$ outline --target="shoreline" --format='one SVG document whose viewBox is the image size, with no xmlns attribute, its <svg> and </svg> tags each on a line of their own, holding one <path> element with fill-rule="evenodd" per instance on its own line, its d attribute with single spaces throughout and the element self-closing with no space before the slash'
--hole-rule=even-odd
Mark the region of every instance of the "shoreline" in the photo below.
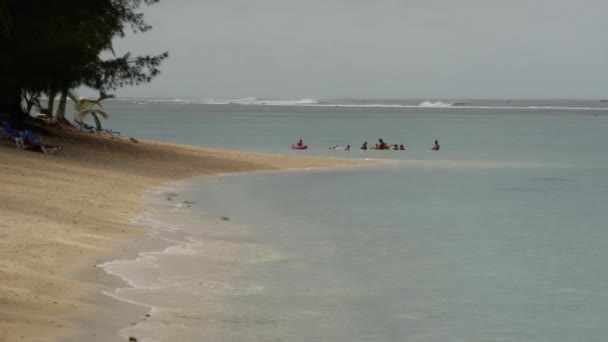
<svg viewBox="0 0 608 342">
<path fill-rule="evenodd" d="M 63 145 L 65 149 L 61 154 L 54 156 L 19 150 L 7 142 L 0 144 L 0 161 L 1 173 L 0 192 L 5 205 L 0 210 L 3 220 L 0 224 L 2 262 L 0 266 L 0 300 L 4 303 L 0 309 L 0 341 L 26 340 L 31 341 L 48 341 L 52 335 L 64 341 L 77 340 L 84 337 L 80 324 L 100 313 L 100 303 L 106 304 L 106 300 L 94 296 L 116 284 L 102 280 L 96 273 L 105 271 L 95 266 L 102 260 L 113 260 L 135 254 L 133 241 L 142 241 L 146 234 L 135 225 L 129 223 L 129 219 L 144 213 L 143 198 L 145 191 L 168 182 L 206 175 L 258 171 L 300 170 L 310 168 L 350 167 L 361 165 L 375 165 L 378 161 L 296 156 L 286 156 L 222 150 L 142 140 L 137 145 L 124 138 L 112 139 L 69 130 L 50 130 L 51 136 L 43 136 L 45 142 Z M 88 339 L 96 336 L 101 341 L 101 332 L 89 332 Z M 100 331 L 105 326 L 97 321 Z"/>
<path fill-rule="evenodd" d="M 134 218 L 131 224 L 142 230 L 145 237 L 136 243 L 128 243 L 129 252 L 103 261 L 96 269 L 103 271 L 103 275 L 96 274 L 95 276 L 101 278 L 112 278 L 108 280 L 110 284 L 100 295 L 104 298 L 110 298 L 111 303 L 105 303 L 113 312 L 117 312 L 116 307 L 125 307 L 120 318 L 112 317 L 110 324 L 105 324 L 114 328 L 93 335 L 88 331 L 80 331 L 78 336 L 82 338 L 98 337 L 100 341 L 106 341 L 111 337 L 116 337 L 118 333 L 128 328 L 142 323 L 152 316 L 156 308 L 145 304 L 141 304 L 118 298 L 117 290 L 139 289 L 141 288 L 131 283 L 120 275 L 112 273 L 105 269 L 106 265 L 122 261 L 133 261 L 147 254 L 163 253 L 169 248 L 180 247 L 188 243 L 180 233 L 178 238 L 174 240 L 164 239 L 151 233 L 156 230 L 142 222 L 134 222 L 147 216 L 150 212 L 146 211 L 146 215 Z M 252 174 L 267 174 L 291 172 L 302 172 L 326 170 L 328 168 L 308 168 L 304 169 L 272 170 L 261 170 L 240 172 L 222 173 L 200 176 L 195 176 L 178 180 L 171 180 L 159 186 L 147 190 L 144 196 L 144 202 L 158 200 L 154 197 L 162 196 L 163 197 L 170 193 L 178 197 L 183 195 L 177 188 L 184 188 L 188 184 L 204 182 L 216 177 L 237 177 Z M 84 322 L 94 323 L 99 318 L 108 319 L 107 313 L 101 313 L 93 319 L 88 319 Z M 183 202 L 176 201 L 174 205 L 169 205 L 165 210 L 171 207 L 178 209 Z M 330 170 L 351 169 L 357 166 L 342 167 L 338 166 Z M 170 224 L 172 222 L 159 221 L 154 221 L 163 225 Z M 154 204 L 147 203 L 146 207 L 154 206 Z M 206 226 L 212 222 L 205 222 L 202 226 Z M 164 210 L 159 214 L 166 214 Z M 134 334 L 133 337 L 140 338 Z M 73 341 L 80 341 L 78 338 Z M 222 219 L 218 216 L 218 220 Z"/>
</svg>

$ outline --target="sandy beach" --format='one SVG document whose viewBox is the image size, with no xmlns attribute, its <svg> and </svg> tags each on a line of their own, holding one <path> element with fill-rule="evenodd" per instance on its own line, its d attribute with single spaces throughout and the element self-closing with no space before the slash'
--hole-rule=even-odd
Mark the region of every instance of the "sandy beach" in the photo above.
<svg viewBox="0 0 608 342">
<path fill-rule="evenodd" d="M 115 139 L 69 130 L 60 130 L 43 137 L 45 142 L 64 145 L 64 151 L 56 156 L 19 150 L 10 142 L 0 142 L 0 196 L 3 204 L 0 208 L 0 341 L 47 341 L 58 336 L 64 341 L 76 335 L 76 322 L 107 313 L 108 308 L 101 308 L 100 302 L 107 302 L 100 294 L 101 288 L 114 285 L 94 266 L 115 256 L 135 253 L 137 244 L 146 239 L 142 231 L 129 224 L 129 219 L 143 213 L 142 197 L 145 190 L 171 180 L 218 173 L 327 167 L 352 166 L 368 162 L 360 160 L 331 159 L 270 155 L 211 149 L 141 140 L 136 144 L 125 138 Z M 111 337 L 114 331 L 99 331 Z M 100 322 L 96 329 L 103 329 L 105 323 Z M 118 311 L 122 304 L 114 303 Z"/>
</svg>

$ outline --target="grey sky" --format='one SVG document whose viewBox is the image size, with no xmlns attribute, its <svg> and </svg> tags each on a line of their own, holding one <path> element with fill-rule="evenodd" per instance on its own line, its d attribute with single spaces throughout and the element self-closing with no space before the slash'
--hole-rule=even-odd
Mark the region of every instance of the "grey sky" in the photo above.
<svg viewBox="0 0 608 342">
<path fill-rule="evenodd" d="M 149 85 L 125 88 L 116 93 L 121 97 L 266 98 L 604 98 L 608 95 L 608 19 L 608 1 L 598 0 L 292 0 L 163 0 L 146 10 L 147 20 L 155 28 L 150 32 L 115 41 L 116 52 L 157 53 L 168 50 L 171 56 L 161 67 L 163 73 Z"/>
</svg>

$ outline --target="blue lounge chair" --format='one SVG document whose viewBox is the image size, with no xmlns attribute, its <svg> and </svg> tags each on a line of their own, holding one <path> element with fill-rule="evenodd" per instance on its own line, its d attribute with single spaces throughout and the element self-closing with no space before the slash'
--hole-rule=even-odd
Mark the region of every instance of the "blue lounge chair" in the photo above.
<svg viewBox="0 0 608 342">
<path fill-rule="evenodd" d="M 96 131 L 93 126 L 91 126 L 87 124 L 76 119 L 74 119 L 74 123 L 73 123 L 76 128 L 81 129 L 89 133 L 93 133 Z"/>
<path fill-rule="evenodd" d="M 33 134 L 30 130 L 20 131 L 15 130 L 10 124 L 9 122 L 3 122 L 3 127 L 2 132 L 1 134 L 3 139 L 7 138 L 9 139 L 20 138 L 18 137 L 24 138 L 28 137 L 27 138 L 34 142 L 40 142 L 43 140 L 39 138 L 33 135 Z"/>
<path fill-rule="evenodd" d="M 82 127 L 85 131 L 90 132 L 96 132 L 102 134 L 110 134 L 112 137 L 121 135 L 120 134 L 120 132 L 109 129 L 106 129 L 102 128 L 101 130 L 97 131 L 95 127 L 87 124 L 85 122 L 74 119 L 74 121 L 78 127 Z"/>
<path fill-rule="evenodd" d="M 35 136 L 33 134 L 30 130 L 26 130 L 22 132 L 21 135 L 23 138 L 27 138 L 34 143 L 39 143 L 43 140 L 42 139 Z"/>
<path fill-rule="evenodd" d="M 18 137 L 22 137 L 22 133 L 16 130 L 11 126 L 9 122 L 3 122 L 3 128 L 6 135 L 7 133 L 9 137 L 14 137 L 12 138 Z"/>
</svg>

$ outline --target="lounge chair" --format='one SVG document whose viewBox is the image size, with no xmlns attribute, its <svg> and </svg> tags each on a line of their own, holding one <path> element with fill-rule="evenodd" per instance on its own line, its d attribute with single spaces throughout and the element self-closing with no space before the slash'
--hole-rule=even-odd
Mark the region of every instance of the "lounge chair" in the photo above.
<svg viewBox="0 0 608 342">
<path fill-rule="evenodd" d="M 42 139 L 35 136 L 33 134 L 30 130 L 26 130 L 22 132 L 21 135 L 23 138 L 27 138 L 34 143 L 41 143 L 42 141 Z"/>
<path fill-rule="evenodd" d="M 105 129 L 105 128 L 100 131 L 101 134 L 108 134 L 112 136 L 112 137 L 119 136 L 120 136 L 121 133 L 119 131 L 115 131 L 110 129 Z"/>
<path fill-rule="evenodd" d="M 10 137 L 22 137 L 22 133 L 16 130 L 11 126 L 9 122 L 3 122 L 3 127 L 5 134 L 6 134 Z"/>
<path fill-rule="evenodd" d="M 85 131 L 90 132 L 96 132 L 102 134 L 109 134 L 113 137 L 116 136 L 120 136 L 120 132 L 109 129 L 106 129 L 102 128 L 102 129 L 98 131 L 95 127 L 87 124 L 82 121 L 80 121 L 76 119 L 74 119 L 74 121 L 78 127 L 82 127 Z"/>
<path fill-rule="evenodd" d="M 81 129 L 89 133 L 93 133 L 97 131 L 95 129 L 93 126 L 87 125 L 87 124 L 76 119 L 74 119 L 74 123 L 73 124 L 76 128 Z"/>
<path fill-rule="evenodd" d="M 29 150 L 41 152 L 45 154 L 55 154 L 60 152 L 63 150 L 63 146 L 59 145 L 53 145 L 43 144 L 40 142 L 35 142 L 31 140 L 27 137 L 16 137 L 14 140 L 18 148 L 22 150 Z"/>
<path fill-rule="evenodd" d="M 20 131 L 15 130 L 10 124 L 9 122 L 3 122 L 3 134 L 7 135 L 10 137 L 21 137 L 25 138 L 26 137 L 33 141 L 34 142 L 41 142 L 41 139 L 33 135 L 33 134 L 30 130 Z"/>
</svg>

